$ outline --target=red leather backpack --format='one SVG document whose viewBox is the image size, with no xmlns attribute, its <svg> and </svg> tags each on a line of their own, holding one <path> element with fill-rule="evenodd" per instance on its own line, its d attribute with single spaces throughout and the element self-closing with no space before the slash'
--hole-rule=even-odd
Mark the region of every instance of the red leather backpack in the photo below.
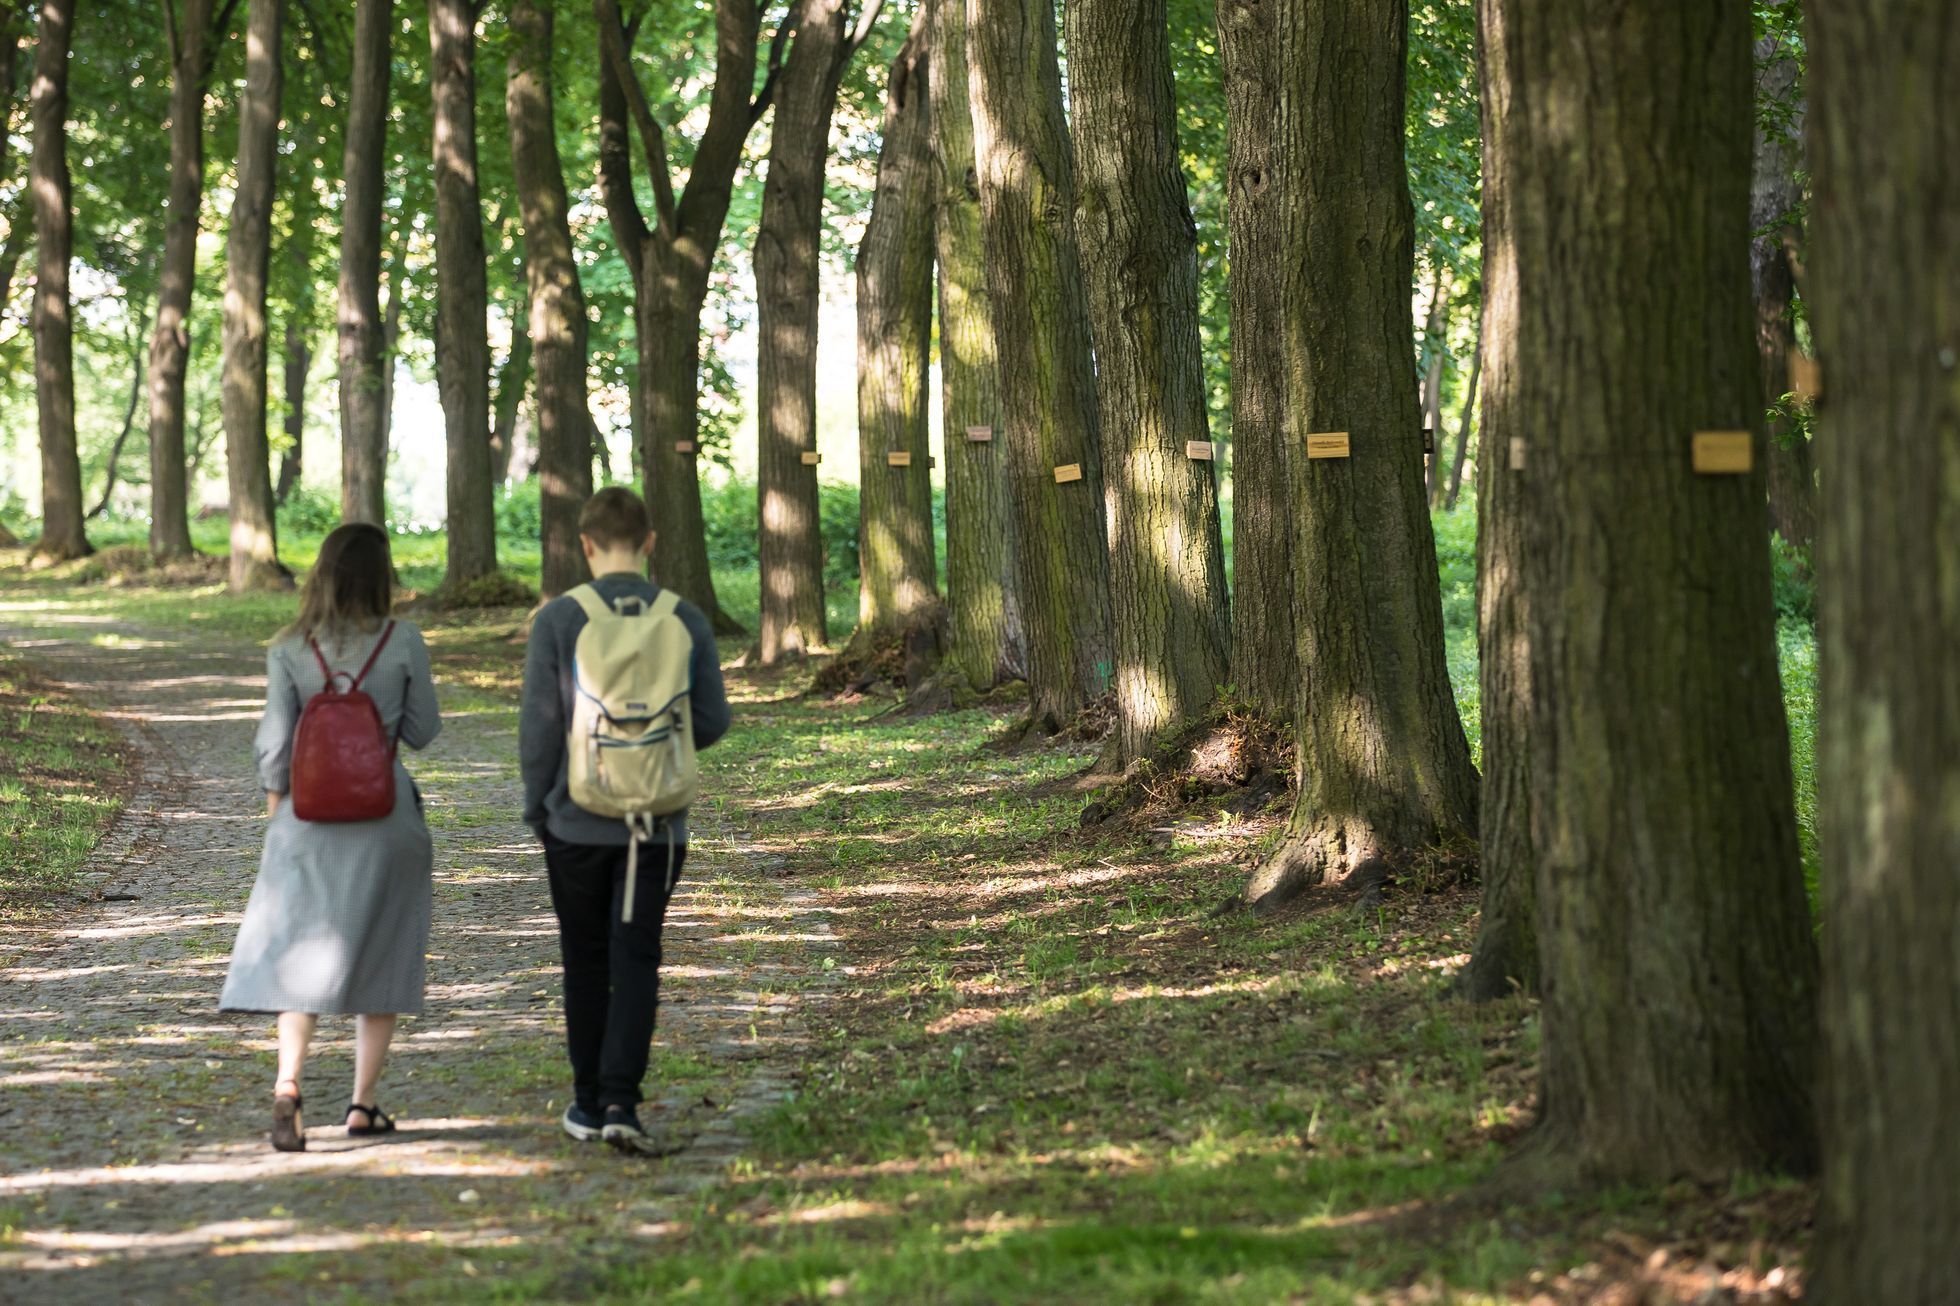
<svg viewBox="0 0 1960 1306">
<path fill-rule="evenodd" d="M 295 734 L 291 765 L 291 800 L 296 818 L 307 822 L 343 823 L 379 820 L 391 815 L 395 802 L 394 762 L 397 742 L 387 737 L 378 708 L 360 686 L 387 643 L 395 624 L 391 619 L 358 675 L 332 671 L 316 641 L 308 639 L 327 684 L 304 705 Z M 343 678 L 349 682 L 345 691 L 336 685 Z"/>
</svg>

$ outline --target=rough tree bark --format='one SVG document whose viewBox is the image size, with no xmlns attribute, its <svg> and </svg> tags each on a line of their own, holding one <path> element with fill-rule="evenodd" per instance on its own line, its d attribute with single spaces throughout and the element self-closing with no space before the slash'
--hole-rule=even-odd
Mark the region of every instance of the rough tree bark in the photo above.
<svg viewBox="0 0 1960 1306">
<path fill-rule="evenodd" d="M 387 451 L 383 399 L 384 342 L 380 296 L 386 131 L 390 77 L 392 0 L 359 0 L 355 8 L 352 69 L 343 155 L 344 187 L 338 291 L 338 376 L 342 456 L 342 515 L 345 520 L 385 524 Z"/>
<path fill-rule="evenodd" d="M 1026 674 L 1025 634 L 1016 582 L 1015 539 L 1005 443 L 999 438 L 1000 407 L 992 305 L 987 284 L 966 55 L 965 0 L 933 0 L 929 62 L 929 114 L 932 130 L 932 176 L 946 490 L 946 569 L 949 615 L 947 664 L 979 693 Z M 986 428 L 986 440 L 966 438 L 973 428 Z"/>
<path fill-rule="evenodd" d="M 1484 337 L 1480 314 L 1480 324 L 1477 338 L 1473 348 L 1471 365 L 1463 400 L 1459 413 L 1447 487 L 1441 496 L 1440 506 L 1446 511 L 1453 511 L 1459 499 L 1466 465 L 1468 448 L 1477 404 L 1484 349 Z M 1436 496 L 1432 494 L 1432 507 L 1438 506 Z M 1436 438 L 1441 441 L 1440 430 Z"/>
<path fill-rule="evenodd" d="M 903 633 L 937 606 L 928 447 L 930 347 L 933 267 L 928 70 L 929 7 L 922 5 L 889 74 L 873 203 L 856 259 L 859 446 L 860 450 L 860 611 L 853 645 L 868 648 L 890 635 Z M 909 454 L 909 466 L 890 466 L 890 454 Z"/>
<path fill-rule="evenodd" d="M 177 0 L 166 0 L 162 7 L 170 46 L 172 77 L 169 126 L 170 177 L 163 257 L 159 273 L 158 305 L 149 359 L 149 447 L 151 494 L 150 550 L 159 559 L 187 556 L 194 550 L 190 535 L 185 431 L 185 391 L 190 349 L 189 317 L 195 289 L 196 255 L 204 177 L 203 105 L 220 36 L 228 26 L 236 0 L 226 0 L 214 19 L 212 0 L 183 0 L 180 21 Z"/>
<path fill-rule="evenodd" d="M 1780 408 L 1789 387 L 1789 353 L 1797 344 L 1791 312 L 1796 286 L 1788 245 L 1801 233 L 1792 217 L 1803 199 L 1797 174 L 1802 159 L 1803 106 L 1797 101 L 1787 124 L 1758 124 L 1755 141 L 1750 220 L 1754 234 L 1749 255 L 1756 311 L 1755 318 L 1764 407 L 1771 412 L 1767 456 L 1770 525 L 1790 544 L 1807 547 L 1816 533 L 1816 483 L 1810 446 L 1794 415 Z M 1759 94 L 1791 102 L 1799 70 L 1797 54 L 1776 37 L 1766 37 L 1757 43 Z"/>
<path fill-rule="evenodd" d="M 67 156 L 68 59 L 74 23 L 74 0 L 42 0 L 31 96 L 30 129 L 33 143 L 30 170 L 36 227 L 37 273 L 32 317 L 42 474 L 42 533 L 36 552 L 57 561 L 83 556 L 93 551 L 85 535 L 83 499 L 75 422 L 73 349 L 69 269 L 72 241 L 72 198 Z"/>
<path fill-rule="evenodd" d="M 828 642 L 817 468 L 803 462 L 802 453 L 816 451 L 816 368 L 822 216 L 831 123 L 841 79 L 883 3 L 869 0 L 854 31 L 847 0 L 796 0 L 784 21 L 794 23 L 794 39 L 776 82 L 767 174 L 754 252 L 758 331 L 757 386 L 760 609 L 757 654 L 762 666 L 800 656 Z"/>
<path fill-rule="evenodd" d="M 1409 290 L 1413 277 L 1413 216 L 1404 163 L 1403 77 L 1407 13 L 1400 2 L 1280 0 L 1275 48 L 1279 80 L 1280 238 L 1288 257 L 1281 288 L 1286 440 L 1295 464 L 1297 519 L 1290 562 L 1301 678 L 1295 716 L 1301 781 L 1286 839 L 1251 879 L 1245 896 L 1266 910 L 1325 880 L 1357 879 L 1362 885 L 1444 837 L 1475 829 L 1476 778 L 1446 669 L 1437 563 L 1425 496 Z M 1310 435 L 1345 431 L 1351 456 L 1306 459 Z"/>
<path fill-rule="evenodd" d="M 1285 260 L 1280 228 L 1278 155 L 1273 146 L 1279 109 L 1275 40 L 1277 0 L 1219 0 L 1217 11 L 1227 110 L 1227 221 L 1230 256 L 1229 311 L 1232 346 L 1231 384 L 1234 524 L 1232 617 L 1233 681 L 1238 697 L 1274 720 L 1291 720 L 1297 703 L 1299 662 L 1292 606 L 1294 457 L 1284 431 L 1280 311 Z"/>
<path fill-rule="evenodd" d="M 1487 397 L 1477 484 L 1477 589 L 1482 770 L 1479 815 L 1481 917 L 1471 959 L 1457 982 L 1460 993 L 1475 1001 L 1488 1001 L 1538 989 L 1539 975 L 1536 930 L 1536 860 L 1532 844 L 1529 729 L 1533 699 L 1530 660 L 1530 589 L 1523 581 L 1524 520 L 1531 507 L 1520 472 L 1510 467 L 1506 455 L 1511 438 L 1528 441 L 1532 433 L 1521 421 L 1526 364 L 1518 358 L 1521 316 L 1511 208 L 1513 160 L 1492 147 L 1510 109 L 1509 88 L 1486 78 L 1481 89 L 1485 140 L 1482 193 L 1484 298 L 1477 353 L 1459 432 L 1451 494 L 1460 486 L 1463 454 L 1480 370 Z"/>
<path fill-rule="evenodd" d="M 1433 502 L 1437 496 L 1441 469 L 1442 392 L 1448 358 L 1447 345 L 1448 314 L 1453 288 L 1446 266 L 1438 266 L 1436 273 L 1421 343 L 1423 366 L 1420 400 L 1422 426 L 1431 431 L 1436 441 L 1437 453 L 1425 459 L 1426 499 Z"/>
<path fill-rule="evenodd" d="M 514 176 L 519 195 L 526 254 L 529 329 L 535 377 L 542 509 L 542 591 L 547 597 L 563 593 L 588 577 L 577 534 L 577 516 L 592 487 L 591 423 L 586 391 L 587 319 L 568 220 L 569 206 L 555 132 L 551 67 L 553 44 L 553 0 L 513 0 L 509 17 L 510 48 L 506 97 Z"/>
<path fill-rule="evenodd" d="M 266 295 L 282 78 L 281 58 L 285 0 L 248 0 L 245 91 L 241 99 L 236 187 L 227 241 L 227 284 L 224 302 L 221 410 L 226 441 L 230 524 L 229 586 L 233 592 L 284 585 L 288 580 L 278 564 L 266 425 L 267 335 Z"/>
<path fill-rule="evenodd" d="M 1960 618 L 1960 340 L 1953 308 L 1960 300 L 1960 117 L 1952 93 L 1960 83 L 1960 26 L 1945 3 L 1808 3 L 1811 191 L 1807 300 L 1825 387 L 1815 437 L 1821 465 L 1819 782 L 1823 903 L 1824 1159 L 1812 1295 L 1820 1302 L 1928 1306 L 1952 1300 L 1960 1208 L 1953 1199 L 1960 1149 L 1953 1108 L 1960 1095 L 1960 972 L 1955 966 L 1955 923 L 1960 917 L 1960 688 L 1954 661 Z"/>
<path fill-rule="evenodd" d="M 1542 1114 L 1515 1173 L 1533 1180 L 1646 1182 L 1812 1162 L 1815 955 L 1798 863 L 1788 740 L 1778 684 L 1762 474 L 1697 475 L 1688 450 L 1697 429 L 1749 430 L 1759 468 L 1764 434 L 1748 284 L 1748 165 L 1751 140 L 1750 13 L 1746 5 L 1660 0 L 1636 8 L 1561 0 L 1480 0 L 1481 46 L 1491 99 L 1484 136 L 1506 244 L 1493 294 L 1514 303 L 1512 339 L 1490 341 L 1486 460 L 1518 478 L 1520 583 L 1529 594 L 1529 794 L 1543 1006 Z M 1512 437 L 1522 437 L 1523 470 L 1509 472 Z"/>
<path fill-rule="evenodd" d="M 676 198 L 663 131 L 631 66 L 630 48 L 616 0 L 594 0 L 605 67 L 617 83 L 640 141 L 655 201 L 654 221 L 648 223 L 630 189 L 607 188 L 609 218 L 616 233 L 626 229 L 638 233 L 639 269 L 634 279 L 639 372 L 636 400 L 642 407 L 640 460 L 646 500 L 657 527 L 651 567 L 658 581 L 698 605 L 724 636 L 745 632 L 719 608 L 708 560 L 697 464 L 700 315 L 745 138 L 772 98 L 784 33 L 779 32 L 764 86 L 753 94 L 761 9 L 747 0 L 716 0 L 716 70 L 707 120 L 695 146 L 684 191 Z"/>
<path fill-rule="evenodd" d="M 1096 348 L 1096 390 L 1104 440 L 1116 718 L 1115 737 L 1104 759 L 1117 770 L 1146 755 L 1163 736 L 1201 715 L 1228 677 L 1230 621 L 1213 461 L 1188 457 L 1189 442 L 1210 442 L 1198 330 L 1196 240 L 1178 149 L 1165 0 L 1072 0 L 1065 10 L 1073 141 L 1078 168 L 1075 226 Z"/>
<path fill-rule="evenodd" d="M 428 0 L 433 110 L 432 152 L 435 177 L 438 311 L 436 332 L 438 383 L 445 420 L 447 553 L 444 589 L 454 598 L 472 581 L 494 573 L 497 566 L 487 330 L 487 277 L 478 176 L 475 56 L 475 6 L 472 0 Z"/>
<path fill-rule="evenodd" d="M 1019 588 L 1026 625 L 1032 730 L 1057 732 L 1110 689 L 1113 671 L 1108 592 L 1109 561 L 1098 420 L 1086 303 L 1071 224 L 1076 192 L 1063 102 L 1052 0 L 967 0 L 968 67 L 988 283 L 993 305 L 1001 400 L 1014 509 Z M 1065 465 L 1079 469 L 1079 480 L 1058 484 L 1054 472 Z"/>
<path fill-rule="evenodd" d="M 312 359 L 311 350 L 305 334 L 290 316 L 285 328 L 285 353 L 283 375 L 285 401 L 284 431 L 289 442 L 282 457 L 274 492 L 275 505 L 284 505 L 302 475 L 306 385 Z"/>
</svg>

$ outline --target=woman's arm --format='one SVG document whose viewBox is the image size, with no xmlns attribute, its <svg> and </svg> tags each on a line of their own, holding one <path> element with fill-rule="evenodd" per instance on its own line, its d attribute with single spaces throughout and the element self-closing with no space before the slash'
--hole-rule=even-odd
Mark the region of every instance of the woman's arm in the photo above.
<svg viewBox="0 0 1960 1306">
<path fill-rule="evenodd" d="M 269 816 L 276 808 L 276 796 L 289 792 L 292 741 L 301 707 L 296 686 L 286 660 L 275 647 L 267 653 L 267 693 L 266 706 L 255 738 L 255 754 L 261 786 L 268 794 Z"/>
<path fill-rule="evenodd" d="M 430 656 L 426 643 L 420 631 L 411 627 L 406 632 L 408 639 L 409 670 L 399 725 L 399 739 L 409 747 L 417 750 L 427 747 L 438 735 L 442 727 Z"/>
</svg>

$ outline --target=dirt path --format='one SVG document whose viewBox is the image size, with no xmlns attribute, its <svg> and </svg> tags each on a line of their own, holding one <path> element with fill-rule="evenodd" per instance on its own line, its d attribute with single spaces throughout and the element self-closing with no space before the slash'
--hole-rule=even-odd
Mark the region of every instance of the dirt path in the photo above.
<svg viewBox="0 0 1960 1306">
<path fill-rule="evenodd" d="M 801 995 L 823 983 L 830 928 L 814 899 L 787 887 L 746 851 L 767 816 L 756 796 L 737 789 L 696 811 L 695 848 L 668 929 L 668 965 L 646 1119 L 680 1150 L 663 1161 L 637 1162 L 564 1138 L 554 1124 L 570 1090 L 561 1047 L 556 942 L 539 851 L 520 821 L 511 706 L 490 697 L 446 694 L 443 736 L 410 764 L 428 797 L 437 871 L 428 1014 L 405 1023 L 380 1098 L 402 1123 L 390 1141 L 349 1140 L 339 1126 L 351 1072 L 350 1020 L 326 1019 L 306 1078 L 310 1151 L 283 1157 L 266 1147 L 272 1051 L 270 1020 L 215 1010 L 232 939 L 255 873 L 263 812 L 249 753 L 263 692 L 263 655 L 256 648 L 176 631 L 147 631 L 88 618 L 48 618 L 32 626 L 0 624 L 0 639 L 119 720 L 143 757 L 136 791 L 95 863 L 131 901 L 85 904 L 51 925 L 0 927 L 0 1301 L 214 1300 L 323 1290 L 364 1298 L 471 1272 L 465 1248 L 530 1244 L 562 1250 L 547 1295 L 578 1296 L 578 1251 L 612 1258 L 675 1233 L 745 1146 L 747 1122 L 783 1099 L 798 1073 Z"/>
</svg>

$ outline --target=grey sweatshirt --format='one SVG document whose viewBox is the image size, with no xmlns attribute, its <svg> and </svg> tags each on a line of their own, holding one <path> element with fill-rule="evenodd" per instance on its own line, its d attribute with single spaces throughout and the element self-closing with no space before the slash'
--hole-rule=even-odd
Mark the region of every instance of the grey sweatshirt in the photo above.
<svg viewBox="0 0 1960 1306">
<path fill-rule="evenodd" d="M 589 619 L 576 600 L 562 595 L 543 606 L 534 619 L 528 645 L 519 724 L 519 753 L 524 792 L 523 820 L 541 833 L 547 829 L 557 840 L 578 844 L 625 846 L 631 838 L 623 820 L 595 815 L 575 805 L 568 793 L 566 733 L 574 705 L 573 666 L 577 638 Z M 682 599 L 676 611 L 693 639 L 691 678 L 692 724 L 697 751 L 712 745 L 728 731 L 731 716 L 711 625 L 698 608 Z M 607 604 L 630 594 L 651 603 L 660 588 L 634 573 L 613 573 L 598 578 L 593 584 Z M 687 838 L 686 812 L 668 818 L 666 828 L 673 843 L 684 844 Z"/>
</svg>

